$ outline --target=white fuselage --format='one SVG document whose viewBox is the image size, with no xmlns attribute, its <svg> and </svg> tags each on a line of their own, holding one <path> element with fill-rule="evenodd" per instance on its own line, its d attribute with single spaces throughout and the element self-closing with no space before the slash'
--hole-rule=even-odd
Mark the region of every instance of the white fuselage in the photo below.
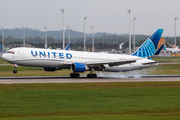
<svg viewBox="0 0 180 120">
<path fill-rule="evenodd" d="M 7 61 L 12 64 L 16 64 L 24 66 L 44 67 L 49 68 L 66 69 L 70 69 L 70 64 L 75 63 L 83 63 L 85 64 L 89 62 L 102 62 L 104 63 L 110 61 L 117 61 L 136 60 L 136 62 L 128 64 L 126 64 L 115 66 L 110 67 L 108 64 L 104 64 L 105 68 L 104 71 L 115 72 L 128 71 L 137 69 L 141 69 L 154 66 L 158 64 L 156 63 L 157 64 L 145 65 L 141 64 L 144 63 L 154 62 L 153 60 L 145 59 L 147 58 L 142 58 L 135 56 L 119 54 L 96 53 L 92 52 L 85 52 L 77 51 L 63 50 L 47 49 L 33 48 L 29 48 L 22 47 L 18 48 L 14 48 L 8 51 L 12 51 L 15 53 L 6 53 L 1 57 Z"/>
<path fill-rule="evenodd" d="M 172 53 L 179 52 L 180 52 L 180 49 L 174 48 L 166 48 L 165 51 L 172 52 Z"/>
</svg>

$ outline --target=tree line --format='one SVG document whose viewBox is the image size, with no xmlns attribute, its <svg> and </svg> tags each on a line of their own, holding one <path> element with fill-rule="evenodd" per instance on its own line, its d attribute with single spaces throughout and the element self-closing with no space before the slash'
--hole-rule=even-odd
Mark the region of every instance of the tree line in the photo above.
<svg viewBox="0 0 180 120">
<path fill-rule="evenodd" d="M 96 37 L 94 40 L 95 46 L 95 50 L 98 51 L 106 50 L 110 50 L 114 49 L 119 50 L 119 44 L 124 43 L 123 48 L 124 49 L 128 48 L 129 46 L 129 36 L 127 35 L 118 36 L 118 35 L 104 35 L 100 37 Z M 25 38 L 27 44 L 28 43 L 32 45 L 32 46 L 40 48 L 44 48 L 45 38 L 37 37 L 28 37 L 30 38 Z M 76 50 L 83 50 L 84 42 L 84 38 L 77 38 L 71 40 L 71 49 Z M 47 37 L 48 43 L 48 47 L 52 46 L 51 47 L 52 49 L 61 48 L 62 48 L 62 39 L 56 39 L 52 37 Z M 11 36 L 4 38 L 5 44 L 7 46 L 10 44 L 21 44 L 23 43 L 23 39 L 17 38 L 15 38 Z M 143 35 L 136 35 L 136 47 L 140 46 L 148 37 L 149 36 Z M 87 37 L 86 40 L 86 48 L 90 50 L 91 52 L 92 44 L 92 38 L 91 37 Z M 171 43 L 169 44 L 174 44 L 174 37 L 165 37 L 165 41 Z M 177 37 L 177 46 L 179 46 L 180 44 L 180 37 Z M 0 34 L 0 45 L 2 42 L 2 37 Z M 65 40 L 67 45 L 68 38 L 66 39 Z M 133 42 L 133 37 L 131 41 Z M 133 43 L 131 46 L 133 47 Z"/>
</svg>

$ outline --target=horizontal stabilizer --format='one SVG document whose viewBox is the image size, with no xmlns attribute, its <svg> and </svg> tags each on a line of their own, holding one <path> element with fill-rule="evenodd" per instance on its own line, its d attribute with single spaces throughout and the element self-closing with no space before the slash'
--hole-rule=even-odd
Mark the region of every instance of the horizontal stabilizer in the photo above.
<svg viewBox="0 0 180 120">
<path fill-rule="evenodd" d="M 157 61 L 145 63 L 142 63 L 142 65 L 147 65 L 160 63 L 167 62 L 171 62 L 173 60 L 168 60 L 170 61 Z"/>
</svg>

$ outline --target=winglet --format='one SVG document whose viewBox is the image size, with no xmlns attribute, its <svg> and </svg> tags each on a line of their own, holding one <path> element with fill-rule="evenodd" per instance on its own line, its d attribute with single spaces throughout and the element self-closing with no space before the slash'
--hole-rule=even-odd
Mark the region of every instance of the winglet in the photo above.
<svg viewBox="0 0 180 120">
<path fill-rule="evenodd" d="M 151 37 L 148 37 L 148 39 L 135 51 L 136 52 L 132 54 L 133 56 L 144 57 L 150 57 L 154 55 L 156 51 L 157 47 L 158 44 L 160 39 L 163 32 L 163 29 L 157 29 L 154 33 L 149 36 Z"/>
<path fill-rule="evenodd" d="M 69 43 L 64 50 L 70 50 L 70 45 L 72 44 Z"/>
</svg>

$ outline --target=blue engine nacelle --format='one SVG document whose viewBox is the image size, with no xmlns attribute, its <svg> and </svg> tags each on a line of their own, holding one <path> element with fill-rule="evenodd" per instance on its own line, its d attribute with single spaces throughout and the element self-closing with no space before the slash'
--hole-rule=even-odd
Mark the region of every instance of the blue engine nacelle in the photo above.
<svg viewBox="0 0 180 120">
<path fill-rule="evenodd" d="M 58 69 L 54 68 L 44 68 L 43 66 L 43 70 L 46 71 L 52 71 L 52 72 Z"/>
<path fill-rule="evenodd" d="M 88 68 L 85 64 L 81 63 L 73 63 L 71 67 L 72 72 L 83 72 L 87 70 L 88 70 Z"/>
</svg>

